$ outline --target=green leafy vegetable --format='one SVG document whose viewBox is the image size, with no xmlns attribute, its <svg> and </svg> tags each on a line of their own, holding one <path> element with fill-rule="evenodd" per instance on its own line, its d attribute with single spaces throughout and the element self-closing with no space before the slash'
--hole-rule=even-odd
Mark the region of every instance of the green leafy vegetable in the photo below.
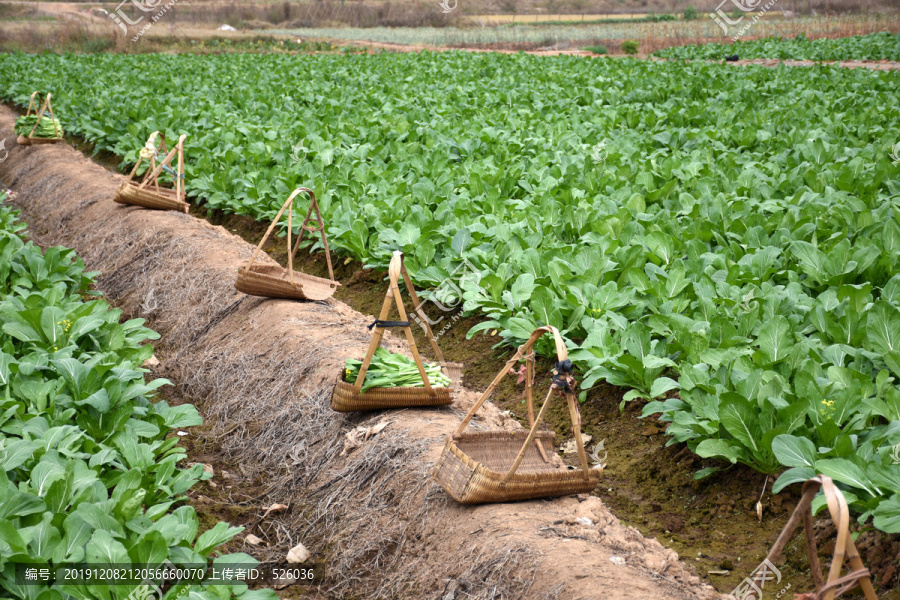
<svg viewBox="0 0 900 600">
<path fill-rule="evenodd" d="M 36 115 L 24 115 L 17 118 L 14 129 L 17 135 L 28 137 L 30 135 L 37 138 L 51 138 L 62 137 L 63 131 L 59 121 L 46 115 L 42 115 L 39 123 Z M 37 128 L 34 127 L 37 122 Z M 34 128 L 34 134 L 31 133 Z"/>
<path fill-rule="evenodd" d="M 410 358 L 402 354 L 394 354 L 383 348 L 378 347 L 366 372 L 361 392 L 374 388 L 399 387 L 423 387 L 424 383 L 415 362 Z M 437 364 L 424 363 L 426 375 L 431 386 L 436 387 L 449 387 L 452 383 Z M 352 383 L 357 382 L 363 361 L 348 359 L 345 364 L 345 381 Z"/>
</svg>

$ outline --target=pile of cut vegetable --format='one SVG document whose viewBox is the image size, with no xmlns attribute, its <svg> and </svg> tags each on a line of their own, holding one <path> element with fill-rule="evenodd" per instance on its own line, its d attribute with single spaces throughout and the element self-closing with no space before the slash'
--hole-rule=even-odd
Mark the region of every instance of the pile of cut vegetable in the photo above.
<svg viewBox="0 0 900 600">
<path fill-rule="evenodd" d="M 58 119 L 52 118 L 46 115 L 42 115 L 36 129 L 37 115 L 28 115 L 26 116 L 20 116 L 15 123 L 15 130 L 16 134 L 28 137 L 34 128 L 34 134 L 30 137 L 43 138 L 51 138 L 62 137 L 63 130 Z"/>
<path fill-rule="evenodd" d="M 416 363 L 410 358 L 401 354 L 394 354 L 383 348 L 377 348 L 366 373 L 361 392 L 374 388 L 397 387 L 423 387 L 424 383 L 419 373 Z M 436 364 L 424 363 L 425 372 L 432 387 L 447 387 L 451 386 L 451 381 L 440 369 Z M 356 383 L 360 372 L 362 361 L 348 359 L 345 364 L 345 381 L 352 384 Z"/>
</svg>

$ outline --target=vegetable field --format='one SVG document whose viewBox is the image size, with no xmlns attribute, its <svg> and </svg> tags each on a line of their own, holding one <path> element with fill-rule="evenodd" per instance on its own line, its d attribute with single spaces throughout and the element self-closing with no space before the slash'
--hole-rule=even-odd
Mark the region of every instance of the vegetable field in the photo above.
<svg viewBox="0 0 900 600">
<path fill-rule="evenodd" d="M 151 402 L 154 390 L 169 382 L 160 378 L 145 384 L 142 363 L 152 355 L 152 347 L 141 342 L 158 337 L 138 320 L 119 322 L 121 313 L 101 299 L 83 300 L 94 278 L 70 249 L 50 248 L 45 252 L 20 238 L 23 226 L 15 221 L 15 213 L 0 207 L 0 368 L 0 580 L 5 597 L 40 598 L 125 598 L 138 591 L 133 583 L 109 586 L 105 583 L 76 583 L 54 586 L 21 582 L 11 563 L 89 563 L 112 566 L 126 564 L 155 568 L 166 559 L 180 563 L 203 563 L 215 557 L 215 550 L 242 530 L 220 522 L 198 536 L 199 520 L 193 507 L 182 504 L 190 487 L 207 476 L 199 463 L 185 469 L 177 464 L 187 456 L 168 432 L 201 423 L 199 415 L 192 405 L 169 406 L 165 401 Z M 182 584 L 177 592 L 208 598 L 274 599 L 271 591 L 249 591 L 244 587 Z M 216 558 L 234 564 L 257 565 L 247 554 L 232 554 Z"/>
<path fill-rule="evenodd" d="M 470 334 L 496 330 L 503 344 L 519 343 L 538 325 L 550 324 L 563 331 L 586 390 L 601 380 L 630 389 L 624 400 L 649 399 L 643 414 L 660 414 L 670 422 L 667 433 L 700 455 L 746 464 L 768 475 L 783 471 L 775 490 L 822 472 L 839 482 L 860 518 L 887 532 L 900 532 L 900 467 L 891 455 L 900 438 L 900 169 L 889 153 L 900 138 L 898 74 L 820 67 L 807 69 L 725 68 L 719 65 L 527 56 L 422 53 L 417 55 L 324 56 L 1 56 L 4 97 L 21 105 L 36 88 L 49 88 L 64 128 L 133 163 L 149 132 L 187 133 L 188 192 L 214 207 L 268 221 L 296 185 L 315 188 L 334 249 L 383 269 L 396 249 L 406 253 L 406 264 L 418 285 L 434 288 L 464 265 L 475 275 L 461 280 L 464 308 L 485 318 Z"/>
<path fill-rule="evenodd" d="M 727 56 L 737 54 L 743 59 L 759 58 L 824 61 L 856 61 L 879 60 L 900 61 L 900 35 L 893 35 L 885 32 L 867 35 L 832 39 L 824 38 L 809 40 L 802 34 L 794 38 L 766 38 L 750 41 L 739 41 L 731 44 L 715 43 L 673 47 L 654 53 L 655 56 L 666 58 L 723 60 Z"/>
</svg>

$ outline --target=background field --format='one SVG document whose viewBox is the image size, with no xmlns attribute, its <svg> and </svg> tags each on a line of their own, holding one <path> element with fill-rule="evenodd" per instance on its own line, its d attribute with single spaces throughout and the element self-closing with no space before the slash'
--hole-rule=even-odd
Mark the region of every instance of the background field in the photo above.
<svg viewBox="0 0 900 600">
<path fill-rule="evenodd" d="M 623 40 L 637 39 L 642 56 L 671 46 L 730 40 L 705 12 L 713 6 L 697 3 L 697 20 L 648 21 L 654 14 L 592 5 L 575 12 L 518 4 L 505 11 L 492 4 L 480 5 L 460 4 L 455 10 L 446 14 L 439 3 L 411 0 L 404 2 L 324 2 L 306 3 L 281 2 L 257 3 L 179 2 L 166 12 L 162 20 L 137 41 L 131 41 L 137 26 L 123 33 L 103 11 L 123 10 L 134 21 L 143 14 L 129 3 L 121 6 L 111 3 L 0 3 L 0 47 L 11 50 L 100 51 L 144 52 L 179 48 L 182 42 L 189 48 L 194 40 L 211 37 L 251 38 L 263 35 L 283 39 L 311 39 L 328 41 L 339 47 L 350 43 L 375 47 L 457 47 L 516 50 L 570 50 L 602 43 L 612 55 L 619 53 Z M 789 19 L 779 10 L 769 11 L 743 35 L 743 40 L 769 36 L 839 37 L 880 32 L 900 33 L 897 7 L 889 3 L 857 5 L 852 2 L 833 2 L 827 13 L 814 2 L 800 6 Z M 641 9 L 680 18 L 687 3 L 649 3 Z M 237 32 L 220 32 L 215 29 L 224 23 L 237 28 Z"/>
</svg>

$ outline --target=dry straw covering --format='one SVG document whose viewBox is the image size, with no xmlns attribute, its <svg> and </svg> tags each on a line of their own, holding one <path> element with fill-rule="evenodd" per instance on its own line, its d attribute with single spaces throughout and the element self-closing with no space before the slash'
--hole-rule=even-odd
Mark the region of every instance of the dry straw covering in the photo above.
<svg viewBox="0 0 900 600">
<path fill-rule="evenodd" d="M 545 333 L 553 333 L 559 364 L 567 359 L 567 350 L 558 330 L 546 325 L 537 329 L 506 364 L 450 437 L 433 472 L 434 479 L 456 500 L 465 504 L 500 502 L 590 492 L 599 484 L 602 468 L 589 468 L 581 434 L 581 420 L 574 392 L 574 379 L 564 377 L 561 371 L 557 375 L 536 418 L 533 410 L 532 383 L 534 371 L 533 344 Z M 526 362 L 525 383 L 530 431 L 510 431 L 465 432 L 467 425 L 511 368 L 523 357 Z M 546 454 L 544 443 L 552 453 L 554 433 L 539 432 L 538 428 L 553 395 L 565 397 L 568 406 L 581 469 L 569 470 Z"/>
</svg>

